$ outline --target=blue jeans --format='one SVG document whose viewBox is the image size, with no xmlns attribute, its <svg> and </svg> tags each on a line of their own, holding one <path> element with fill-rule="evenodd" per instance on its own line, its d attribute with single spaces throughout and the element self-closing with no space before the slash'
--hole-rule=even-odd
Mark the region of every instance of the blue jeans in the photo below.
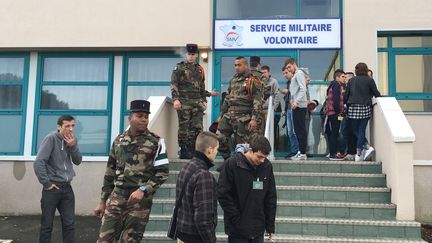
<svg viewBox="0 0 432 243">
<path fill-rule="evenodd" d="M 76 243 L 75 234 L 75 200 L 74 193 L 71 186 L 68 184 L 63 185 L 54 183 L 60 188 L 58 189 L 44 190 L 42 191 L 41 208 L 42 212 L 41 219 L 41 224 L 39 240 L 40 243 L 47 243 L 51 242 L 51 235 L 53 227 L 53 221 L 55 214 L 56 209 L 59 211 L 61 219 L 62 225 L 62 234 L 64 243 Z"/>
<path fill-rule="evenodd" d="M 263 243 L 264 241 L 264 235 L 260 235 L 262 236 L 258 236 L 253 239 L 239 238 L 241 237 L 233 236 L 228 236 L 228 243 Z"/>
<path fill-rule="evenodd" d="M 286 111 L 287 131 L 290 142 L 291 150 L 290 152 L 293 153 L 297 153 L 299 149 L 298 139 L 294 130 L 293 119 L 292 115 L 292 111 L 293 110 L 289 109 Z"/>
<path fill-rule="evenodd" d="M 357 144 L 356 148 L 359 150 L 362 150 L 365 144 L 368 142 L 365 136 L 366 128 L 368 124 L 369 118 L 364 118 L 366 119 L 351 119 L 353 131 L 357 138 Z"/>
</svg>

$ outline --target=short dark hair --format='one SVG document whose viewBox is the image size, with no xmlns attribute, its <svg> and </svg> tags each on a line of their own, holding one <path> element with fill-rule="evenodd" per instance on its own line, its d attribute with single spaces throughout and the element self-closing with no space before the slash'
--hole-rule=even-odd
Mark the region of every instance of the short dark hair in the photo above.
<svg viewBox="0 0 432 243">
<path fill-rule="evenodd" d="M 270 154 L 270 153 L 272 149 L 270 143 L 267 139 L 266 137 L 259 135 L 252 140 L 250 144 L 250 147 L 254 153 L 260 151 L 264 154 L 266 155 Z"/>
<path fill-rule="evenodd" d="M 367 76 L 368 74 L 368 69 L 369 71 L 367 64 L 362 62 L 358 63 L 355 67 L 355 72 L 356 76 Z"/>
<path fill-rule="evenodd" d="M 270 67 L 266 65 L 265 65 L 261 67 L 261 70 L 268 70 L 266 71 L 270 72 Z"/>
<path fill-rule="evenodd" d="M 342 69 L 338 69 L 334 71 L 333 78 L 335 81 L 336 77 L 340 77 L 342 74 L 346 74 L 345 73 Z"/>
<path fill-rule="evenodd" d="M 296 64 L 296 59 L 292 58 L 288 58 L 285 62 L 285 66 L 289 64 Z"/>
<path fill-rule="evenodd" d="M 286 68 L 287 70 L 286 66 L 283 66 L 281 69 L 282 72 L 285 71 Z"/>
<path fill-rule="evenodd" d="M 200 152 L 205 153 L 207 148 L 211 147 L 213 148 L 217 146 L 218 144 L 218 139 L 217 135 L 211 132 L 205 131 L 203 131 L 197 136 L 195 146 L 195 150 Z"/>
<path fill-rule="evenodd" d="M 62 115 L 58 118 L 57 123 L 57 125 L 61 126 L 63 125 L 63 121 L 71 121 L 75 120 L 73 116 L 69 115 Z"/>
<path fill-rule="evenodd" d="M 238 56 L 238 58 L 237 56 L 235 60 L 241 60 L 245 62 L 247 64 L 248 64 L 248 60 L 243 56 Z"/>
</svg>

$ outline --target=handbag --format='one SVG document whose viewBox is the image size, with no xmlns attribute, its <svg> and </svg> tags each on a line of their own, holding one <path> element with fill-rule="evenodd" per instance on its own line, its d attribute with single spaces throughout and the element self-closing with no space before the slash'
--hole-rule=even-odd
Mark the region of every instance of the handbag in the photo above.
<svg viewBox="0 0 432 243">
<path fill-rule="evenodd" d="M 175 205 L 173 209 L 173 213 L 168 227 L 167 237 L 168 237 L 171 239 L 176 240 L 177 238 L 177 221 L 178 209 L 181 204 L 182 199 L 185 193 L 186 186 L 189 178 L 191 178 L 195 171 L 190 175 L 192 176 L 187 177 L 185 181 L 181 192 L 180 193 L 178 200 L 176 200 Z"/>
</svg>

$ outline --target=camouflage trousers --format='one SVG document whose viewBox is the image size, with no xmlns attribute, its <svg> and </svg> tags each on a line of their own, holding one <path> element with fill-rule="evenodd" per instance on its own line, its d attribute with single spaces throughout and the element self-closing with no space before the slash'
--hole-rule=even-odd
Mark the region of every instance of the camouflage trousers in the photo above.
<svg viewBox="0 0 432 243">
<path fill-rule="evenodd" d="M 141 241 L 147 222 L 148 222 L 152 204 L 152 198 L 143 198 L 140 202 L 133 204 L 128 204 L 128 198 L 113 192 L 108 199 L 106 203 L 106 208 L 104 213 L 97 243 L 110 243 L 117 242 L 120 238 L 122 243 L 138 243 Z"/>
<path fill-rule="evenodd" d="M 264 136 L 265 132 L 266 121 L 267 115 L 267 110 L 262 110 L 260 114 L 261 118 L 257 121 L 257 133 L 260 135 Z"/>
<path fill-rule="evenodd" d="M 227 112 L 222 118 L 219 124 L 217 133 L 219 140 L 219 152 L 224 159 L 230 158 L 231 154 L 231 148 L 235 147 L 237 144 L 246 143 L 250 143 L 253 137 L 257 136 L 257 131 L 249 131 L 248 126 L 251 119 L 251 114 L 243 112 Z M 231 136 L 234 135 L 234 138 Z"/>
<path fill-rule="evenodd" d="M 177 110 L 178 117 L 179 123 L 178 136 L 178 140 L 179 146 L 184 146 L 189 147 L 195 145 L 195 140 L 199 133 L 203 131 L 203 113 L 205 109 L 203 104 L 199 101 L 190 101 L 186 102 L 182 102 L 182 106 L 180 110 Z"/>
</svg>

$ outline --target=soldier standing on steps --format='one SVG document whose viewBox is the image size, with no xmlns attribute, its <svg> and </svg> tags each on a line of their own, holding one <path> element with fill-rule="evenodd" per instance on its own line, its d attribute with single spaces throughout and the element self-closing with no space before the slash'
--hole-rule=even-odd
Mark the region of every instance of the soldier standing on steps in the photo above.
<svg viewBox="0 0 432 243">
<path fill-rule="evenodd" d="M 172 73 L 171 80 L 171 87 L 173 103 L 174 107 L 177 111 L 179 122 L 178 137 L 178 141 L 180 148 L 180 159 L 191 159 L 194 152 L 195 140 L 197 136 L 203 129 L 203 116 L 204 112 L 207 108 L 207 102 L 206 97 L 220 95 L 216 92 L 212 91 L 210 92 L 205 89 L 205 79 L 204 70 L 200 65 L 196 63 L 198 48 L 196 44 L 186 44 L 186 50 L 187 48 L 186 61 L 181 62 L 176 65 Z"/>
<path fill-rule="evenodd" d="M 228 93 L 221 108 L 221 120 L 218 129 L 219 142 L 220 144 L 219 151 L 223 158 L 226 159 L 230 157 L 232 144 L 231 143 L 231 137 L 234 133 L 234 145 L 242 143 L 249 143 L 256 134 L 257 132 L 257 124 L 261 118 L 260 113 L 262 109 L 262 103 L 261 82 L 258 77 L 250 72 L 248 66 L 248 61 L 242 56 L 236 58 L 234 66 L 236 73 L 230 82 L 228 89 Z"/>
<path fill-rule="evenodd" d="M 101 196 L 101 200 L 94 211 L 95 215 L 103 219 L 99 234 L 98 243 L 107 243 L 116 242 L 121 236 L 121 242 L 135 243 L 139 243 L 142 239 L 145 228 L 148 221 L 153 199 L 153 195 L 160 186 L 167 180 L 169 173 L 169 162 L 166 156 L 166 148 L 163 139 L 148 130 L 147 126 L 149 121 L 148 117 L 150 113 L 150 102 L 143 100 L 133 100 L 130 106 L 131 113 L 129 116 L 130 128 L 122 134 L 118 135 L 112 145 L 104 178 Z"/>
</svg>

